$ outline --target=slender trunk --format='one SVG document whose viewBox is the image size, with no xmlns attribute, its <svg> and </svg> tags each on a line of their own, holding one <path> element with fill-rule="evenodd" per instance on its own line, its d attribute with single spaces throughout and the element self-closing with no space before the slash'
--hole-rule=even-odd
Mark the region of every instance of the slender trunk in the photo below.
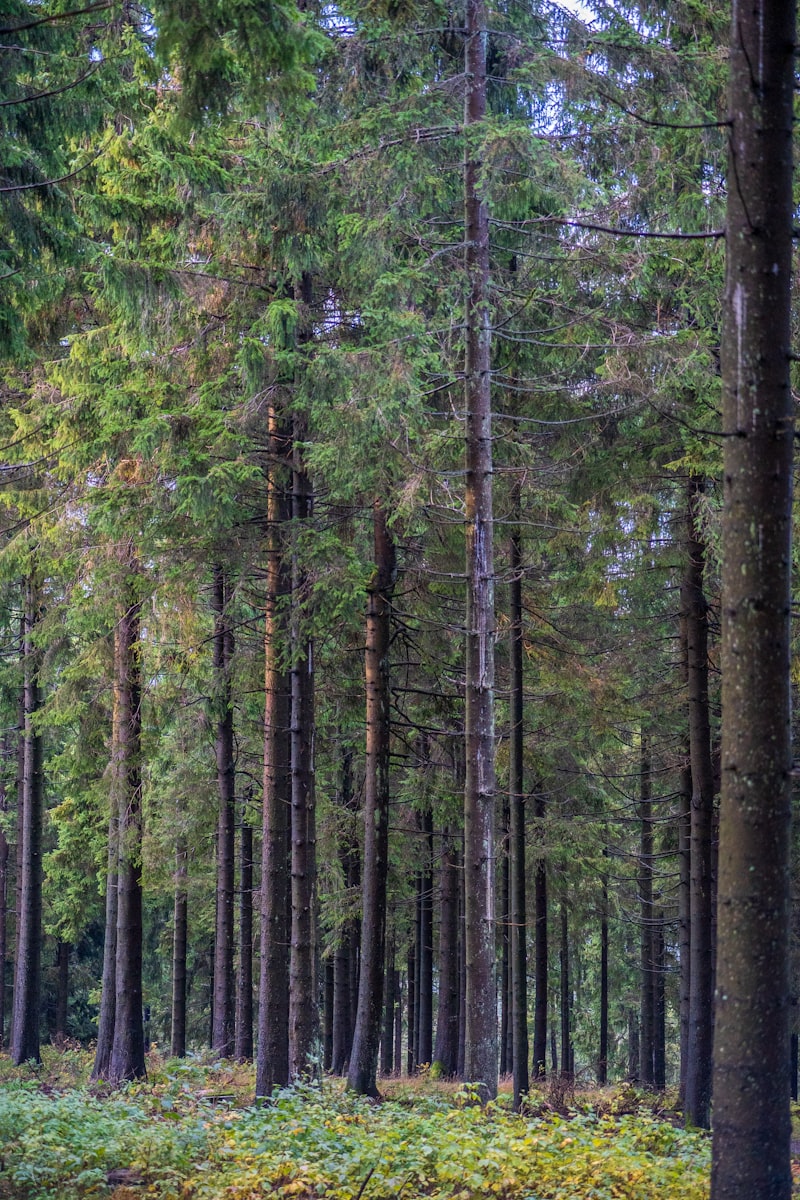
<svg viewBox="0 0 800 1200">
<path fill-rule="evenodd" d="M 5 1048 L 7 967 L 8 941 L 8 923 L 9 845 L 4 827 L 0 827 L 0 1051 Z M 8 809 L 8 800 L 5 779 L 5 766 L 10 754 L 9 734 L 5 733 L 2 744 L 2 760 L 0 764 L 0 817 L 4 822 Z"/>
<path fill-rule="evenodd" d="M 495 747 L 494 728 L 494 598 L 491 397 L 490 392 L 491 346 L 489 299 L 489 210 L 480 190 L 481 163 L 476 154 L 475 132 L 485 118 L 487 101 L 485 0 L 466 0 L 465 109 L 466 153 L 464 175 L 466 246 L 465 269 L 468 291 L 465 319 L 466 484 L 465 488 L 467 605 L 466 614 L 466 691 L 465 722 L 466 771 L 464 813 L 465 847 L 466 1019 L 465 1074 L 470 1081 L 479 1084 L 484 1099 L 497 1095 L 497 1038 L 495 957 L 494 866 Z"/>
<path fill-rule="evenodd" d="M 313 1054 L 319 1026 L 315 967 L 316 963 L 316 822 L 314 776 L 314 664 L 312 643 L 305 630 L 306 620 L 301 608 L 309 585 L 296 550 L 292 554 L 292 589 L 293 603 L 291 627 L 292 655 L 291 680 L 291 926 L 289 980 L 289 1064 L 292 1077 L 306 1076 L 313 1071 Z M 292 513 L 295 536 L 311 516 L 312 506 L 310 482 L 303 459 L 304 424 L 295 417 L 292 486 Z"/>
<path fill-rule="evenodd" d="M 643 732 L 641 747 L 639 818 L 640 822 L 639 885 L 640 919 L 640 1081 L 646 1086 L 654 1086 L 654 1000 L 653 977 L 654 972 L 653 951 L 653 829 L 651 772 L 649 738 Z"/>
<path fill-rule="evenodd" d="M 289 1083 L 289 951 L 289 776 L 288 743 L 290 718 L 288 678 L 282 662 L 285 649 L 284 604 L 290 590 L 282 537 L 288 517 L 285 477 L 287 471 L 278 464 L 288 462 L 291 443 L 274 410 L 270 410 L 269 433 L 272 462 L 268 476 L 265 629 L 264 633 L 265 669 L 260 956 L 256 1096 L 269 1096 L 275 1088 Z"/>
<path fill-rule="evenodd" d="M 98 1034 L 92 1073 L 92 1079 L 109 1079 L 115 1021 L 116 1001 L 116 965 L 117 919 L 119 884 L 119 839 L 121 795 L 115 775 L 118 758 L 117 742 L 119 735 L 118 690 L 115 682 L 114 711 L 112 722 L 112 749 L 109 829 L 108 834 L 108 858 L 106 880 L 105 915 L 105 927 Z"/>
<path fill-rule="evenodd" d="M 331 1073 L 333 1058 L 334 999 L 335 995 L 335 965 L 333 956 L 324 959 L 323 974 L 323 1010 L 322 1015 L 323 1039 L 323 1070 Z"/>
<path fill-rule="evenodd" d="M 459 971 L 458 900 L 458 869 L 457 846 L 449 831 L 444 829 L 441 874 L 440 932 L 439 937 L 439 984 L 436 1040 L 434 1059 L 442 1076 L 450 1078 L 457 1074 L 458 1060 Z"/>
<path fill-rule="evenodd" d="M 142 1001 L 142 895 L 141 872 L 142 826 L 141 766 L 141 678 L 139 628 L 140 603 L 134 602 L 120 615 L 115 632 L 115 706 L 119 726 L 116 740 L 117 758 L 114 773 L 121 797 L 119 836 L 119 858 L 114 1031 L 108 1077 L 114 1082 L 142 1077 L 146 1074 Z M 135 561 L 130 553 L 125 568 L 135 571 Z"/>
<path fill-rule="evenodd" d="M 383 1021 L 380 1054 L 380 1071 L 383 1076 L 390 1076 L 393 1072 L 393 1050 L 394 1016 L 396 1004 L 396 974 L 394 966 L 395 956 L 394 936 L 387 944 L 386 963 L 384 986 Z"/>
<path fill-rule="evenodd" d="M 212 606 L 214 614 L 213 669 L 214 676 L 213 691 L 216 722 L 215 748 L 218 796 L 219 802 L 216 840 L 217 854 L 215 948 L 214 961 L 212 1048 L 218 1056 L 230 1057 L 234 1049 L 234 905 L 235 883 L 235 793 L 234 732 L 231 687 L 231 674 L 234 645 L 233 633 L 226 612 L 229 600 L 229 589 L 224 568 L 218 564 L 213 567 L 213 597 Z"/>
<path fill-rule="evenodd" d="M 420 830 L 423 835 L 422 858 L 424 865 L 420 878 L 420 913 L 417 980 L 418 984 L 418 1005 L 417 1014 L 418 1026 L 417 1057 L 420 1064 L 431 1064 L 433 1056 L 433 876 L 432 872 L 433 854 L 433 817 L 429 804 L 421 815 Z"/>
<path fill-rule="evenodd" d="M 242 1062 L 253 1059 L 253 828 L 248 821 L 245 804 L 240 827 L 240 887 L 239 910 L 239 969 L 237 979 L 235 1037 L 235 1057 Z"/>
<path fill-rule="evenodd" d="M 627 1074 L 629 1081 L 638 1082 L 640 1078 L 640 1034 L 638 1014 L 631 1008 L 628 1013 L 628 1055 Z"/>
<path fill-rule="evenodd" d="M 395 971 L 395 992 L 397 999 L 395 1011 L 394 1034 L 394 1074 L 399 1077 L 402 1073 L 402 1040 L 403 1018 L 403 982 L 400 970 Z"/>
<path fill-rule="evenodd" d="M 571 1027 L 571 990 L 570 967 L 568 914 L 566 902 L 563 895 L 560 902 L 560 920 L 561 934 L 560 957 L 560 977 L 561 1073 L 562 1077 L 571 1078 L 573 1071 L 572 1036 Z"/>
<path fill-rule="evenodd" d="M 463 850 L 459 857 L 459 864 L 462 869 L 459 870 L 459 1005 L 457 1078 L 465 1079 L 466 1033 L 466 943 L 465 920 L 465 884 L 463 868 Z"/>
<path fill-rule="evenodd" d="M 416 1005 L 415 997 L 416 987 L 416 974 L 415 951 L 413 946 L 409 951 L 407 959 L 407 977 L 408 995 L 407 1018 L 407 1074 L 412 1075 L 416 1068 L 416 1055 L 415 1051 Z"/>
<path fill-rule="evenodd" d="M 511 995 L 510 966 L 510 928 L 509 905 L 510 880 L 509 839 L 509 807 L 505 795 L 501 818 L 500 883 L 500 919 L 498 923 L 498 929 L 500 948 L 500 969 L 499 973 L 500 993 L 499 1073 L 502 1077 L 510 1072 L 512 1059 L 509 1050 L 509 1042 L 513 1027 L 510 1017 Z"/>
<path fill-rule="evenodd" d="M 663 1090 L 666 1085 L 666 1020 L 664 917 L 663 911 L 654 912 L 653 936 L 653 973 L 652 977 L 653 997 L 653 1082 L 656 1089 Z"/>
<path fill-rule="evenodd" d="M 185 838 L 181 837 L 176 846 L 173 929 L 171 1031 L 171 1056 L 182 1057 L 186 1054 L 187 982 L 188 909 L 187 879 L 188 869 L 188 848 Z"/>
<path fill-rule="evenodd" d="M 680 1059 L 679 1107 L 684 1108 L 686 1081 L 689 1069 L 689 1011 L 691 968 L 690 951 L 691 930 L 690 921 L 690 836 L 691 814 L 691 769 L 688 764 L 681 772 L 678 826 L 679 856 L 679 893 L 678 900 L 679 922 L 679 969 Z"/>
<path fill-rule="evenodd" d="M 599 1051 L 597 1073 L 598 1085 L 605 1086 L 608 1079 L 608 1043 L 609 1021 L 608 965 L 609 947 L 608 902 L 608 875 L 604 872 L 602 879 L 601 908 L 601 919 L 600 1010 Z"/>
<path fill-rule="evenodd" d="M 523 760 L 524 742 L 523 618 L 522 609 L 522 545 L 520 529 L 516 527 L 511 535 L 510 619 L 510 712 L 509 773 L 510 947 L 512 1004 L 511 1008 L 513 1088 L 514 1107 L 518 1110 L 523 1096 L 529 1091 L 527 999 L 527 930 L 525 844 L 525 804 Z M 514 513 L 521 514 L 519 489 L 515 488 Z"/>
<path fill-rule="evenodd" d="M 712 1200 L 786 1200 L 791 1194 L 788 1057 L 791 1002 L 789 972 L 791 805 L 792 776 L 790 662 L 793 401 L 790 376 L 793 218 L 792 145 L 797 14 L 792 0 L 734 0 L 729 65 L 730 111 L 726 236 L 727 255 L 722 348 L 724 468 L 722 611 L 722 803 L 720 827 L 717 970 L 713 1095 Z"/>
<path fill-rule="evenodd" d="M 57 1044 L 63 1044 L 67 1036 L 69 996 L 69 966 L 71 947 L 70 943 L 59 940 L 57 943 L 56 960 L 57 985 L 56 996 L 54 1039 Z"/>
<path fill-rule="evenodd" d="M 41 704 L 39 681 L 39 655 L 33 641 L 33 632 L 40 618 L 41 601 L 36 584 L 29 577 L 25 587 L 24 689 L 24 756 L 21 840 L 21 874 L 20 907 L 18 911 L 18 952 L 15 964 L 13 1018 L 11 1041 L 12 1060 L 17 1065 L 29 1060 L 40 1061 L 39 1031 L 41 979 L 42 927 L 43 740 L 36 727 L 37 714 Z"/>
<path fill-rule="evenodd" d="M 546 862 L 540 855 L 536 864 L 534 880 L 535 921 L 534 970 L 534 986 L 535 990 L 534 1009 L 533 1078 L 542 1078 L 546 1072 L 548 997 L 548 906 Z M 542 824 L 545 816 L 545 798 L 537 792 L 535 799 L 535 815 L 539 830 L 538 835 L 539 841 L 543 836 Z"/>
<path fill-rule="evenodd" d="M 686 634 L 690 758 L 692 783 L 690 830 L 690 953 L 689 1038 L 685 1095 L 685 1113 L 687 1124 L 708 1129 L 710 1121 L 713 1015 L 711 933 L 712 913 L 711 850 L 714 803 L 714 780 L 711 749 L 708 672 L 708 607 L 703 590 L 705 567 L 705 542 L 701 527 L 704 480 L 694 475 L 689 478 L 687 501 L 687 559 L 682 591 L 682 605 Z"/>
<path fill-rule="evenodd" d="M 386 902 L 388 851 L 390 716 L 389 657 L 391 622 L 391 601 L 396 569 L 395 551 L 382 503 L 376 500 L 373 506 L 375 569 L 368 593 L 365 664 L 366 705 L 366 755 L 364 817 L 365 836 L 362 881 L 362 929 L 358 1005 L 347 1082 L 349 1088 L 363 1095 L 377 1095 L 376 1075 L 379 1052 L 385 954 Z"/>
</svg>

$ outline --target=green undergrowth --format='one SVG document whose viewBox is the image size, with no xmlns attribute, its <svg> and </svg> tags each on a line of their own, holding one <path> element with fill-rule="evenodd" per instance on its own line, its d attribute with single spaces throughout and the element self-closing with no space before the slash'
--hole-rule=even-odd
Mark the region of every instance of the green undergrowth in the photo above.
<svg viewBox="0 0 800 1200">
<path fill-rule="evenodd" d="M 527 1200 L 700 1200 L 708 1195 L 709 1150 L 706 1137 L 685 1132 L 646 1109 L 614 1112 L 614 1092 L 606 1092 L 601 1107 L 585 1103 L 570 1115 L 515 1116 L 503 1100 L 483 1110 L 470 1102 L 470 1089 L 424 1090 L 376 1105 L 344 1093 L 338 1085 L 309 1086 L 280 1093 L 270 1106 L 238 1104 L 237 1087 L 245 1078 L 241 1068 L 171 1060 L 158 1066 L 148 1081 L 115 1091 L 80 1082 L 53 1084 L 51 1070 L 0 1070 L 0 1197 L 20 1200 L 158 1197 L 164 1200 L 255 1200 L 262 1197 L 325 1197 L 331 1200 L 412 1200 L 416 1197 L 469 1200 L 487 1197 Z M 629 1094 L 619 1108 L 630 1108 Z"/>
</svg>

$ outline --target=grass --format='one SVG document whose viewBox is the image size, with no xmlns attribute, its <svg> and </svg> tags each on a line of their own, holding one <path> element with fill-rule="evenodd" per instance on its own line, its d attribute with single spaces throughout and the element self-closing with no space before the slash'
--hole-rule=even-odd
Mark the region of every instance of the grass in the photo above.
<svg viewBox="0 0 800 1200">
<path fill-rule="evenodd" d="M 560 1111 L 546 1089 L 532 1097 L 527 1115 L 513 1115 L 507 1094 L 485 1109 L 473 1105 L 470 1089 L 432 1080 L 385 1081 L 385 1102 L 376 1104 L 348 1095 L 339 1080 L 282 1091 L 271 1104 L 254 1106 L 252 1067 L 198 1058 L 164 1060 L 157 1051 L 150 1053 L 148 1080 L 115 1090 L 89 1082 L 90 1058 L 74 1046 L 60 1051 L 46 1048 L 41 1066 L 16 1069 L 0 1056 L 0 1199 L 13 1200 L 156 1197 L 160 1200 L 259 1200 L 263 1197 L 345 1200 L 479 1200 L 652 1200 L 704 1200 L 708 1193 L 709 1146 L 705 1136 L 686 1133 L 631 1088 L 574 1093 L 568 1110 Z"/>
</svg>

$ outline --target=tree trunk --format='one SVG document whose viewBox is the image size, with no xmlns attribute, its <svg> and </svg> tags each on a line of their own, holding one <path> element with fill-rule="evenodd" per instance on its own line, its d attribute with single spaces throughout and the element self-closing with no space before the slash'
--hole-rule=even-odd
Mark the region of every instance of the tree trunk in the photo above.
<svg viewBox="0 0 800 1200">
<path fill-rule="evenodd" d="M 679 803 L 678 847 L 679 855 L 679 970 L 680 1059 L 679 1108 L 684 1107 L 686 1080 L 689 1069 L 689 1009 L 691 968 L 690 957 L 690 844 L 691 810 L 691 768 L 687 765 L 681 772 Z"/>
<path fill-rule="evenodd" d="M 420 878 L 420 914 L 417 976 L 418 984 L 418 1001 L 417 1018 L 418 1024 L 417 1057 L 420 1064 L 431 1064 L 433 1057 L 433 876 L 432 872 L 433 854 L 433 817 L 429 804 L 420 816 L 419 827 L 424 839 L 422 846 L 422 861 L 424 865 Z"/>
<path fill-rule="evenodd" d="M 42 931 L 43 738 L 35 727 L 36 716 L 41 705 L 39 682 L 39 654 L 33 642 L 33 632 L 41 616 L 41 601 L 36 583 L 29 577 L 25 586 L 25 636 L 23 650 L 24 692 L 24 760 L 22 801 L 20 907 L 18 911 L 18 947 L 15 965 L 11 1054 L 15 1065 L 40 1058 L 39 1028 L 40 1016 Z"/>
<path fill-rule="evenodd" d="M 7 974 L 8 934 L 9 845 L 4 828 L 0 827 L 0 1051 L 6 1046 L 6 996 Z M 2 760 L 0 764 L 0 815 L 4 821 L 8 809 L 8 799 L 5 778 L 5 766 L 10 754 L 10 745 L 9 734 L 5 733 L 2 744 Z"/>
<path fill-rule="evenodd" d="M 546 1073 L 548 997 L 548 907 L 546 862 L 540 855 L 536 863 L 534 881 L 535 919 L 534 976 L 535 999 L 534 1004 L 533 1075 L 535 1079 L 543 1077 Z M 538 792 L 535 797 L 535 815 L 538 827 L 537 838 L 541 841 L 543 834 L 542 824 L 545 816 L 545 798 Z"/>
<path fill-rule="evenodd" d="M 640 821 L 639 886 L 640 926 L 640 1079 L 643 1085 L 652 1087 L 654 1083 L 654 996 L 653 979 L 654 973 L 653 950 L 653 834 L 651 770 L 649 740 L 648 736 L 642 732 L 641 749 L 639 817 Z"/>
<path fill-rule="evenodd" d="M 722 349 L 724 464 L 722 615 L 722 801 L 720 833 L 712 1175 L 711 1200 L 787 1200 L 791 1192 L 788 1058 L 789 1054 L 790 805 L 792 781 L 790 658 L 793 401 L 790 382 L 793 203 L 792 153 L 796 23 L 793 0 L 734 0 L 729 64 L 730 114 L 726 237 L 727 257 Z"/>
<path fill-rule="evenodd" d="M 114 1083 L 145 1076 L 146 1071 L 142 1003 L 142 898 L 141 873 L 142 824 L 141 765 L 141 678 L 139 628 L 140 603 L 134 602 L 120 615 L 115 632 L 115 711 L 118 727 L 115 741 L 117 757 L 113 770 L 114 783 L 120 797 L 119 856 L 114 1031 L 108 1077 Z"/>
<path fill-rule="evenodd" d="M 511 1019 L 510 932 L 509 899 L 510 893 L 509 816 L 508 797 L 505 795 L 501 818 L 500 883 L 500 919 L 498 923 L 498 931 L 500 947 L 500 1024 L 499 1047 L 499 1075 L 504 1076 L 510 1072 L 512 1059 L 509 1044 L 513 1027 Z"/>
<path fill-rule="evenodd" d="M 69 966 L 71 947 L 70 943 L 58 940 L 57 944 L 56 959 L 57 986 L 56 995 L 54 1038 L 56 1044 L 63 1044 L 67 1037 L 68 1029 L 69 981 Z"/>
<path fill-rule="evenodd" d="M 395 955 L 394 936 L 387 944 L 386 961 L 384 987 L 383 1022 L 380 1053 L 380 1071 L 382 1076 L 390 1076 L 393 1072 L 393 1050 L 394 1018 L 396 1003 L 396 974 L 394 965 Z"/>
<path fill-rule="evenodd" d="M 656 1089 L 663 1090 L 666 1085 L 666 1027 L 665 966 L 664 915 L 662 911 L 658 911 L 654 913 L 653 936 L 653 972 L 652 976 L 653 998 L 653 1082 Z"/>
<path fill-rule="evenodd" d="M 331 1072 L 333 1057 L 334 998 L 335 994 L 335 966 L 333 957 L 325 957 L 323 965 L 323 1010 L 322 1014 L 323 1068 L 325 1072 Z"/>
<path fill-rule="evenodd" d="M 362 879 L 362 922 L 359 990 L 353 1044 L 347 1079 L 347 1087 L 363 1095 L 378 1095 L 376 1078 L 380 1040 L 385 945 L 388 851 L 390 716 L 389 659 L 391 623 L 391 600 L 396 570 L 395 548 L 387 526 L 384 506 L 377 499 L 373 506 L 375 569 L 368 593 L 365 664 L 366 705 L 366 753 L 364 819 L 365 834 Z"/>
<path fill-rule="evenodd" d="M 685 1092 L 685 1117 L 688 1125 L 708 1129 L 710 1120 L 713 1018 L 713 974 L 711 948 L 712 905 L 711 850 L 714 801 L 714 778 L 711 751 L 708 674 L 708 605 L 704 596 L 705 547 L 700 506 L 705 487 L 703 478 L 693 475 L 689 478 L 687 498 L 687 558 L 682 591 L 682 606 L 686 635 L 690 759 L 692 784 L 690 828 L 690 953 L 689 1038 Z"/>
<path fill-rule="evenodd" d="M 112 743 L 111 784 L 109 801 L 108 860 L 106 881 L 105 924 L 100 1006 L 97 1041 L 91 1079 L 109 1079 L 115 1021 L 116 997 L 116 959 L 120 845 L 119 841 L 121 796 L 116 775 L 118 752 L 119 725 L 117 688 L 115 679 L 114 714 L 112 720 Z"/>
<path fill-rule="evenodd" d="M 403 1017 L 403 984 L 401 972 L 396 969 L 395 976 L 395 993 L 397 1000 L 395 1011 L 394 1036 L 394 1074 L 399 1077 L 402 1073 L 402 1039 Z"/>
<path fill-rule="evenodd" d="M 560 903 L 560 920 L 561 934 L 560 957 L 560 1008 L 561 1042 L 560 1052 L 562 1077 L 571 1079 L 573 1072 L 572 1034 L 571 1027 L 571 993 L 568 916 L 566 901 L 562 895 Z"/>
<path fill-rule="evenodd" d="M 608 877 L 605 871 L 602 878 L 601 917 L 600 1011 L 599 1049 L 597 1076 L 599 1086 L 605 1086 L 608 1080 L 608 1034 L 609 1030 L 608 973 L 609 937 L 608 918 Z"/>
<path fill-rule="evenodd" d="M 457 1073 L 458 1061 L 459 971 L 458 872 L 457 846 L 448 829 L 444 830 L 442 851 L 439 950 L 439 991 L 434 1061 L 443 1077 L 451 1078 Z"/>
<path fill-rule="evenodd" d="M 218 1056 L 229 1057 L 233 1054 L 235 1005 L 234 972 L 235 812 L 234 729 L 231 687 L 231 673 L 234 648 L 234 637 L 226 611 L 229 600 L 229 589 L 224 568 L 218 564 L 213 567 L 213 595 L 212 606 L 214 614 L 213 659 L 213 700 L 216 722 L 215 748 L 218 796 L 219 800 L 216 842 L 216 909 L 213 999 L 212 1049 Z"/>
<path fill-rule="evenodd" d="M 308 580 L 295 548 L 292 557 L 292 588 L 293 604 L 291 626 L 292 656 L 291 679 L 291 925 L 289 983 L 289 1062 L 292 1078 L 306 1076 L 314 1070 L 313 1055 L 319 1028 L 316 980 L 316 820 L 314 778 L 314 670 L 313 645 L 305 630 L 306 620 L 302 607 L 308 588 Z M 312 511 L 311 487 L 303 456 L 303 445 L 306 435 L 305 426 L 299 417 L 295 417 L 292 484 L 292 514 L 295 533 L 310 519 Z M 305 301 L 308 280 L 301 292 Z"/>
<path fill-rule="evenodd" d="M 413 946 L 409 951 L 407 959 L 407 982 L 408 994 L 407 1017 L 407 1074 L 412 1075 L 416 1068 L 415 1036 L 416 1028 L 416 973 L 415 950 Z"/>
<path fill-rule="evenodd" d="M 510 947 L 512 1004 L 511 1009 L 513 1089 L 514 1107 L 518 1111 L 523 1096 L 529 1091 L 527 1001 L 527 932 L 525 846 L 525 804 L 523 760 L 524 744 L 523 616 L 522 609 L 522 546 L 520 528 L 516 527 L 511 536 L 510 629 L 510 712 L 509 773 Z M 521 515 L 519 489 L 515 488 L 514 513 Z"/>
<path fill-rule="evenodd" d="M 466 764 L 464 816 L 465 844 L 466 1027 L 465 1038 L 465 1073 L 468 1080 L 479 1085 L 484 1099 L 494 1097 L 497 1091 L 497 1005 L 495 970 L 494 854 L 495 762 L 494 711 L 494 598 L 491 397 L 490 390 L 491 348 L 489 297 L 489 210 L 480 190 L 481 161 L 475 156 L 473 132 L 485 119 L 487 101 L 485 0 L 466 0 L 465 107 L 466 156 L 464 174 L 466 247 L 465 266 L 468 293 L 465 316 L 466 508 L 466 575 L 467 579 L 465 736 Z"/>
<path fill-rule="evenodd" d="M 235 1037 L 235 1057 L 242 1062 L 253 1059 L 253 828 L 248 821 L 245 803 L 240 828 L 240 889 L 239 912 L 239 967 L 237 979 Z"/>
<path fill-rule="evenodd" d="M 272 461 L 268 475 L 265 628 L 265 694 L 263 778 L 260 958 L 256 1096 L 270 1096 L 273 1090 L 289 1083 L 289 918 L 289 740 L 290 712 L 289 682 L 281 661 L 285 648 L 285 624 L 283 606 L 291 590 L 284 552 L 283 533 L 288 517 L 285 476 L 290 452 L 290 440 L 273 408 L 269 417 L 269 436 Z"/>
<path fill-rule="evenodd" d="M 176 858 L 173 925 L 171 1038 L 171 1056 L 183 1057 L 186 1053 L 187 981 L 188 909 L 187 880 L 188 850 L 185 838 L 180 838 L 176 847 Z"/>
</svg>

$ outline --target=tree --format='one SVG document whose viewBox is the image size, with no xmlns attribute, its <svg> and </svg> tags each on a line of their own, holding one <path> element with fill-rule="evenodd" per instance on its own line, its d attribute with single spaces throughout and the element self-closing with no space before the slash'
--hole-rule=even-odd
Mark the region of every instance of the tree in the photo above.
<svg viewBox="0 0 800 1200">
<path fill-rule="evenodd" d="M 722 348 L 724 460 L 722 694 L 722 791 L 720 823 L 717 997 L 715 1037 L 712 1197 L 716 1200 L 785 1200 L 791 1193 L 789 1150 L 789 982 L 791 741 L 789 667 L 793 417 L 790 380 L 792 253 L 792 122 L 796 16 L 793 2 L 757 0 L 752 5 L 734 3 L 731 28 L 728 190 L 726 236 L 727 255 Z"/>
</svg>

